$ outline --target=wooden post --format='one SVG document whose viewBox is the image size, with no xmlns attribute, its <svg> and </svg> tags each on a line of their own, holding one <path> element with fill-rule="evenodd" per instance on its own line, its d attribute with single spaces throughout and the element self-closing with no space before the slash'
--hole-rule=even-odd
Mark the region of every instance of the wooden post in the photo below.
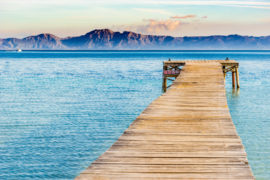
<svg viewBox="0 0 270 180">
<path fill-rule="evenodd" d="M 163 75 L 163 92 L 166 92 L 167 88 L 167 80 L 166 76 Z"/>
<path fill-rule="evenodd" d="M 235 68 L 236 77 L 237 89 L 239 89 L 240 88 L 239 77 L 238 67 Z"/>
<path fill-rule="evenodd" d="M 167 65 L 166 67 L 163 63 L 163 79 L 162 88 L 163 92 L 166 92 L 167 86 L 167 78 L 164 73 L 167 69 Z"/>
<path fill-rule="evenodd" d="M 233 70 L 232 73 L 232 87 L 235 88 L 235 70 Z"/>
<path fill-rule="evenodd" d="M 226 77 L 225 66 L 223 66 L 223 70 L 224 80 L 224 84 L 226 80 Z"/>
</svg>

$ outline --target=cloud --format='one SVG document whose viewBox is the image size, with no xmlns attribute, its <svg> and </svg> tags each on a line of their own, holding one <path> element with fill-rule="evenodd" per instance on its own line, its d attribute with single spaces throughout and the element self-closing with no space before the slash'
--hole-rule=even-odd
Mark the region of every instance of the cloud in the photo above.
<svg viewBox="0 0 270 180">
<path fill-rule="evenodd" d="M 179 30 L 183 25 L 188 24 L 183 20 L 190 19 L 194 19 L 198 16 L 194 14 L 187 14 L 189 15 L 181 16 L 173 16 L 168 19 L 164 20 L 159 20 L 151 19 L 143 20 L 148 23 L 147 24 L 143 26 L 144 25 L 139 26 L 139 30 L 143 32 L 149 33 L 153 33 L 157 34 L 164 33 L 173 32 Z M 202 18 L 207 18 L 207 16 L 203 16 Z"/>
<path fill-rule="evenodd" d="M 167 11 L 162 9 L 158 9 L 144 8 L 135 8 L 133 9 L 140 12 L 151 13 L 156 13 L 163 14 L 167 15 L 171 13 Z"/>
<path fill-rule="evenodd" d="M 191 15 L 179 16 L 172 16 L 171 19 L 185 19 L 196 18 L 197 16 L 193 14 L 189 14 Z"/>
<path fill-rule="evenodd" d="M 181 29 L 188 25 L 193 23 L 197 24 L 200 20 L 200 18 L 207 18 L 207 16 L 204 16 L 200 17 L 194 14 L 187 14 L 189 15 L 177 16 L 172 16 L 166 19 L 161 20 L 153 19 L 144 19 L 143 22 L 139 23 L 140 24 L 127 25 L 113 26 L 112 28 L 117 30 L 126 29 L 124 30 L 129 30 L 145 34 L 149 34 L 166 35 L 173 34 L 181 31 Z M 190 18 L 192 21 L 187 22 Z"/>
<path fill-rule="evenodd" d="M 270 2 L 265 1 L 261 0 L 262 1 L 251 0 L 247 1 L 239 0 L 135 0 L 137 1 L 131 0 L 113 0 L 115 1 L 107 0 L 92 0 L 88 1 L 84 0 L 76 0 L 76 2 L 73 0 L 63 0 L 59 1 L 53 0 L 45 0 L 47 1 L 41 0 L 10 0 L 6 1 L 2 0 L 0 3 L 0 7 L 7 5 L 33 6 L 38 5 L 88 5 L 107 4 L 105 5 L 114 4 L 112 5 L 118 4 L 125 5 L 129 4 L 136 5 L 169 5 L 202 5 L 209 6 L 207 5 L 224 6 L 232 6 L 232 5 L 245 7 L 248 8 L 269 8 L 270 6 Z"/>
<path fill-rule="evenodd" d="M 165 30 L 166 31 L 172 31 L 180 27 L 181 23 L 180 21 L 172 20 L 168 19 L 170 20 L 165 20 L 161 21 L 150 19 L 148 24 L 146 27 L 147 27 L 148 32 L 160 32 Z"/>
<path fill-rule="evenodd" d="M 270 6 L 270 2 L 262 1 L 248 1 L 230 0 L 187 0 L 165 0 L 137 0 L 136 3 L 151 4 L 161 4 L 180 5 L 253 5 L 266 6 Z M 127 0 L 125 0 L 125 2 L 130 2 Z"/>
<path fill-rule="evenodd" d="M 172 5 L 177 5 L 182 6 L 186 5 L 203 6 L 230 6 L 246 8 L 252 8 L 269 9 L 270 7 L 270 2 L 264 1 L 260 1 L 252 0 L 254 1 L 226 0 L 135 0 L 137 1 L 129 0 L 115 0 L 114 3 L 125 4 L 131 4 L 138 5 L 136 4 L 144 5 L 142 4 L 149 5 L 167 5 L 165 6 Z M 107 1 L 105 0 L 101 1 L 100 0 L 100 4 L 102 1 L 103 3 Z"/>
<path fill-rule="evenodd" d="M 170 19 L 163 20 L 147 19 L 143 21 L 146 23 L 144 24 L 131 27 L 130 28 L 138 32 L 144 33 L 147 34 L 160 34 L 158 35 L 164 34 L 168 34 L 169 32 L 173 32 L 179 30 L 184 23 L 182 21 Z"/>
<path fill-rule="evenodd" d="M 270 9 L 270 6 L 261 6 L 247 5 L 228 5 L 226 6 L 233 7 L 247 8 L 260 9 Z"/>
<path fill-rule="evenodd" d="M 122 30 L 132 31 L 144 34 L 149 34 L 164 35 L 168 35 L 172 32 L 178 31 L 185 23 L 178 20 L 168 19 L 164 20 L 146 19 L 142 21 L 144 22 L 143 23 L 130 25 L 115 25 L 111 27 L 113 29 L 117 31 L 124 31 Z"/>
</svg>

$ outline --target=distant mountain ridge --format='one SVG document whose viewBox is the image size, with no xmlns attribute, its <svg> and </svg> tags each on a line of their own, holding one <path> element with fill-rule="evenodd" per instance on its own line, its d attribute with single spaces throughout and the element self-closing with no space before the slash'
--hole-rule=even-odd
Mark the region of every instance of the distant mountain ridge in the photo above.
<svg viewBox="0 0 270 180">
<path fill-rule="evenodd" d="M 72 49 L 76 50 L 81 49 L 86 50 L 111 49 L 127 50 L 132 49 L 136 50 L 145 49 L 172 49 L 187 50 L 191 49 L 202 50 L 214 49 L 227 50 L 239 49 L 243 50 L 248 49 L 270 49 L 270 36 L 259 36 L 261 37 L 249 36 L 232 35 L 224 36 L 220 35 L 208 36 L 204 36 L 176 37 L 168 36 L 148 35 L 144 35 L 128 31 L 120 32 L 114 32 L 108 29 L 97 29 L 80 36 L 74 37 L 61 38 L 54 35 L 46 33 L 33 36 L 26 37 L 22 39 L 14 38 L 0 39 L 0 49 L 4 50 L 17 49 L 43 49 L 50 50 Z"/>
</svg>

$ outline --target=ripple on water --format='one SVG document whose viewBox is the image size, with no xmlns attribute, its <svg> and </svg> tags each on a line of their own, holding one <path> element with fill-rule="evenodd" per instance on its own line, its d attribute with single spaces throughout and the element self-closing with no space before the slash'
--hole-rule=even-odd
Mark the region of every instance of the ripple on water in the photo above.
<svg viewBox="0 0 270 180">
<path fill-rule="evenodd" d="M 201 51 L 187 52 L 183 51 L 157 52 L 120 52 L 105 53 L 94 52 L 68 53 L 63 52 L 53 53 L 47 52 L 25 53 L 10 53 L 0 52 L 0 179 L 72 179 L 111 145 L 150 102 L 161 94 L 161 81 L 162 61 L 168 58 L 179 59 L 222 59 L 229 57 L 240 61 L 240 82 L 241 88 L 238 95 L 231 91 L 230 77 L 227 78 L 227 97 L 233 120 L 245 146 L 250 164 L 257 179 L 270 179 L 270 97 L 270 52 L 266 51 L 256 52 L 214 51 Z"/>
</svg>

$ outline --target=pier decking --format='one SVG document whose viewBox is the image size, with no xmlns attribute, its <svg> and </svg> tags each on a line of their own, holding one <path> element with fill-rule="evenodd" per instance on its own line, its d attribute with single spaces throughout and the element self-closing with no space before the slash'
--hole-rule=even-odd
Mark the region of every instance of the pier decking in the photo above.
<svg viewBox="0 0 270 180">
<path fill-rule="evenodd" d="M 180 74 L 166 92 L 150 104 L 137 118 L 117 141 L 111 147 L 75 179 L 79 180 L 83 179 L 96 180 L 129 180 L 142 179 L 146 180 L 189 179 L 233 179 L 237 180 L 242 179 L 254 179 L 246 157 L 246 153 L 231 118 L 227 104 L 224 83 L 224 73 L 228 68 L 225 63 L 230 63 L 229 67 L 238 67 L 238 63 L 234 61 L 183 61 L 183 66 L 180 70 Z M 169 72 L 165 69 L 167 74 L 174 74 Z M 175 62 L 167 62 L 171 65 Z"/>
</svg>

